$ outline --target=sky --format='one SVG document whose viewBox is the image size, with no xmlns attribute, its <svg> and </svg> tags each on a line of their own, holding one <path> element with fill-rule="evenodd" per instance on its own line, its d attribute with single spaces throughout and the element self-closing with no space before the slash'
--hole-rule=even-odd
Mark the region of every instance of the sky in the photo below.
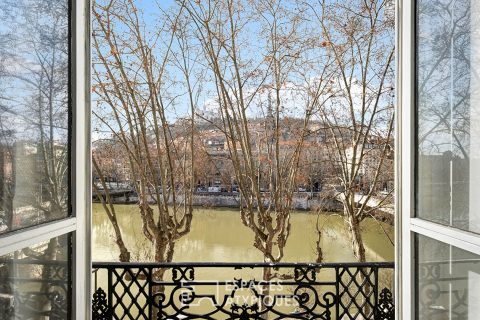
<svg viewBox="0 0 480 320">
<path fill-rule="evenodd" d="M 286 113 L 291 116 L 301 117 L 304 113 L 304 108 L 306 101 L 305 96 L 299 93 L 297 89 L 299 83 L 302 81 L 306 83 L 314 81 L 318 75 L 311 70 L 306 70 L 307 75 L 307 79 L 300 79 L 293 77 L 287 80 L 282 87 L 282 105 Z M 256 21 L 248 23 L 248 32 L 244 33 L 240 47 L 243 55 L 242 59 L 261 62 L 263 57 L 261 53 L 266 51 L 261 47 L 265 45 L 265 35 L 260 33 L 259 23 Z M 168 11 L 168 9 L 175 5 L 175 0 L 135 0 L 135 2 L 142 13 L 147 30 L 151 29 L 154 30 L 159 24 L 159 13 L 160 9 Z M 212 115 L 218 107 L 216 100 L 215 84 L 211 77 L 203 81 L 201 89 L 198 94 L 198 109 L 204 111 L 208 115 Z M 174 110 L 172 107 L 166 114 L 170 121 L 174 122 L 176 118 L 188 115 L 189 111 L 189 106 L 187 97 L 185 94 L 185 89 L 182 84 L 177 84 L 170 92 L 171 95 L 177 96 Z M 257 107 L 261 105 L 265 106 L 269 98 L 269 91 L 263 91 L 256 96 L 252 103 L 253 107 L 247 110 L 247 114 L 252 117 L 262 116 L 262 109 Z M 170 68 L 170 77 L 177 80 L 184 76 L 175 68 Z M 253 92 L 254 83 L 245 87 L 246 94 Z M 360 93 L 359 85 L 354 85 L 354 92 Z M 313 51 L 311 59 L 318 59 Z M 199 59 L 197 62 L 200 65 L 206 62 Z M 174 49 L 178 49 L 178 46 L 174 45 Z M 95 101 L 95 93 L 93 93 L 93 98 Z M 340 114 L 342 110 L 335 111 Z M 334 86 L 339 89 L 339 84 Z M 303 66 L 295 66 L 299 69 Z M 293 6 L 291 10 L 296 10 Z M 93 134 L 95 139 L 96 133 Z"/>
</svg>

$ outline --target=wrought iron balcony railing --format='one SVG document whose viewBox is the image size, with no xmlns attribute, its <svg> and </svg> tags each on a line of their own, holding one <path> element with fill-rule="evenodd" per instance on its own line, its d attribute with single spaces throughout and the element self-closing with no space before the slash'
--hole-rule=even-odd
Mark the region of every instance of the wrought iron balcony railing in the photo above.
<svg viewBox="0 0 480 320">
<path fill-rule="evenodd" d="M 93 264 L 94 279 L 93 310 L 93 319 L 326 319 L 370 319 L 381 320 L 394 319 L 394 304 L 392 294 L 394 264 L 389 262 L 381 263 L 328 263 L 322 264 L 278 263 L 274 264 L 264 263 L 120 263 L 98 262 Z"/>
</svg>

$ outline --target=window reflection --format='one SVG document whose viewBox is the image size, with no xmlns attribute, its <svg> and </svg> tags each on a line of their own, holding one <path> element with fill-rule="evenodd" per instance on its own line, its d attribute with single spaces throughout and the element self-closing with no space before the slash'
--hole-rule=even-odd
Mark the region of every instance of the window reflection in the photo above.
<svg viewBox="0 0 480 320">
<path fill-rule="evenodd" d="M 480 306 L 478 302 L 480 298 L 480 257 L 457 248 L 423 236 L 417 236 L 417 243 L 418 257 L 416 289 L 418 294 L 417 319 L 422 320 L 470 320 L 477 319 L 480 312 Z"/>
<path fill-rule="evenodd" d="M 65 217 L 68 211 L 68 201 L 67 182 L 68 177 L 69 73 L 69 33 L 68 0 L 1 0 L 0 5 L 0 233 Z"/>
<path fill-rule="evenodd" d="M 475 121 L 475 113 L 479 112 L 480 92 L 475 89 L 480 79 L 471 66 L 479 54 L 480 46 L 479 36 L 480 24 L 477 17 L 479 12 L 475 1 L 465 0 L 454 1 L 446 0 L 418 0 L 417 5 L 417 94 L 418 134 L 417 215 L 422 218 L 476 232 L 480 232 L 480 213 L 474 200 L 478 198 L 480 189 L 475 182 L 476 178 L 474 172 L 479 170 L 480 163 L 475 161 L 477 149 L 480 145 L 480 135 L 473 132 L 479 128 L 470 128 L 470 122 Z"/>
<path fill-rule="evenodd" d="M 0 319 L 10 320 L 17 319 L 68 319 L 70 289 L 70 277 L 68 265 L 70 235 L 65 235 L 0 257 Z"/>
</svg>

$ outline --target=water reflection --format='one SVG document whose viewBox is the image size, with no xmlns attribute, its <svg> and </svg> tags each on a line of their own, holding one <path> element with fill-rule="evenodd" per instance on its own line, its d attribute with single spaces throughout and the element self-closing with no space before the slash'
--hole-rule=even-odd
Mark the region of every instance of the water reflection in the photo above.
<svg viewBox="0 0 480 320">
<path fill-rule="evenodd" d="M 68 193 L 67 191 L 68 163 L 69 81 L 69 32 L 68 1 L 48 0 L 1 0 L 0 5 L 0 233 L 67 216 Z"/>
</svg>

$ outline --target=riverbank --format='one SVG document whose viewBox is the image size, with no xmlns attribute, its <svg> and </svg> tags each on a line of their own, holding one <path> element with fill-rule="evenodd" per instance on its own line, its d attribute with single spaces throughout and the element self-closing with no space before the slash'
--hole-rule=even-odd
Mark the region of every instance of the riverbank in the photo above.
<svg viewBox="0 0 480 320">
<path fill-rule="evenodd" d="M 323 192 L 313 193 L 303 192 L 294 194 L 292 205 L 293 210 L 301 211 L 324 212 L 334 212 L 339 214 L 343 214 L 343 207 L 341 202 L 330 194 Z M 242 197 L 237 193 L 205 192 L 203 193 L 195 193 L 192 200 L 193 206 L 197 208 L 234 208 L 239 209 Z M 373 210 L 371 214 L 374 219 L 388 224 L 394 226 L 394 214 L 380 210 Z M 115 204 L 134 204 L 138 203 L 138 197 L 134 195 L 124 194 L 113 198 Z M 177 200 L 182 203 L 183 199 L 180 194 Z M 155 202 L 152 197 L 149 202 L 153 204 Z M 95 197 L 93 202 L 100 202 Z M 268 205 L 268 199 L 264 201 Z"/>
</svg>

